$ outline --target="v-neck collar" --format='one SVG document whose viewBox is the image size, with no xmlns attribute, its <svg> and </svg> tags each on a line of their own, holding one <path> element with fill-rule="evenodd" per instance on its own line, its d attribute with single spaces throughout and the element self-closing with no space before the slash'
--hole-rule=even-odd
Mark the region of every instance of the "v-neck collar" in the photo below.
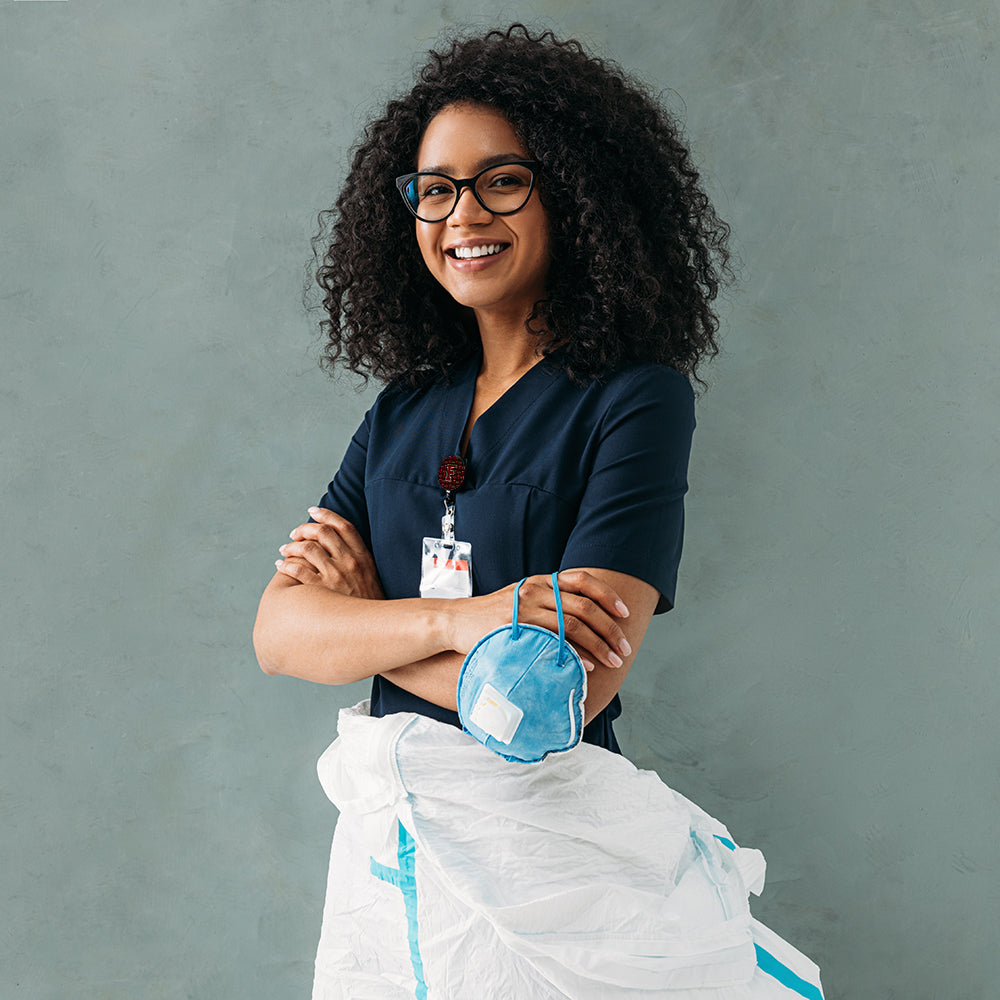
<svg viewBox="0 0 1000 1000">
<path fill-rule="evenodd" d="M 507 438 L 510 431 L 523 414 L 558 377 L 558 371 L 546 358 L 542 358 L 521 376 L 479 416 L 473 426 L 463 458 L 474 473 L 477 463 L 481 464 L 493 450 Z M 460 445 L 472 408 L 482 355 L 477 353 L 463 372 L 460 381 L 463 398 L 456 411 L 460 416 L 459 426 L 453 429 L 455 448 L 454 454 L 460 454 Z"/>
</svg>

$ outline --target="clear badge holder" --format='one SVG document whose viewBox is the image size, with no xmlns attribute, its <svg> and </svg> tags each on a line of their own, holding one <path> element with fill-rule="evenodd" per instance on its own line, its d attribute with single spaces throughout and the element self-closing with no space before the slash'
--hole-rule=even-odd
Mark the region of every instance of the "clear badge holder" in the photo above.
<svg viewBox="0 0 1000 1000">
<path fill-rule="evenodd" d="M 471 543 L 456 540 L 454 536 L 455 505 L 453 498 L 449 493 L 444 501 L 445 513 L 442 519 L 442 538 L 423 537 L 420 594 L 421 598 L 463 598 L 472 596 L 471 560 L 472 556 Z"/>
</svg>

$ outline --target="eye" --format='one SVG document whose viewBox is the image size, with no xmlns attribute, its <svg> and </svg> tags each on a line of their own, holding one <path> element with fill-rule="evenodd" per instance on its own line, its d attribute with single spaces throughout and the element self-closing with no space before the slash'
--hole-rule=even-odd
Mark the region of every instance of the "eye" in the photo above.
<svg viewBox="0 0 1000 1000">
<path fill-rule="evenodd" d="M 420 201 L 438 201 L 454 197 L 454 185 L 446 178 L 439 176 L 432 175 L 419 178 L 417 191 Z"/>
<path fill-rule="evenodd" d="M 489 186 L 493 188 L 518 187 L 524 186 L 527 182 L 526 178 L 509 173 L 503 173 L 493 176 L 490 180 Z"/>
</svg>

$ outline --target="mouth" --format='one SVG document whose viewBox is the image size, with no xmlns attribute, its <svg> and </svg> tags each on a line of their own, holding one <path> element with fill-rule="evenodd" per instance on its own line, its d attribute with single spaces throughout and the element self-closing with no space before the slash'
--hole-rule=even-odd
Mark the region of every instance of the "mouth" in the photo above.
<svg viewBox="0 0 1000 1000">
<path fill-rule="evenodd" d="M 511 243 L 501 242 L 473 246 L 465 245 L 451 247 L 445 250 L 446 255 L 455 260 L 468 261 L 488 257 L 494 257 L 502 253 L 510 247 Z"/>
</svg>

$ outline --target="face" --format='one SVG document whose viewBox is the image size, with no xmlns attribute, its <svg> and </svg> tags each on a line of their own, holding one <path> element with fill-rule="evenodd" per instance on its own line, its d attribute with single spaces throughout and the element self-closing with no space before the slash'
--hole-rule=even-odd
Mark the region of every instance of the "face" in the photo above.
<svg viewBox="0 0 1000 1000">
<path fill-rule="evenodd" d="M 473 308 L 481 321 L 488 314 L 509 317 L 522 324 L 536 300 L 544 297 L 549 260 L 549 234 L 547 217 L 539 199 L 536 186 L 525 206 L 513 215 L 494 215 L 477 202 L 470 188 L 464 188 L 452 214 L 442 222 L 428 223 L 416 219 L 416 232 L 419 248 L 429 271 L 459 304 Z M 459 179 L 473 176 L 492 162 L 531 158 L 505 116 L 482 105 L 463 104 L 446 107 L 431 120 L 419 145 L 416 170 L 443 173 Z M 461 260 L 462 247 L 494 248 L 495 253 Z"/>
</svg>

